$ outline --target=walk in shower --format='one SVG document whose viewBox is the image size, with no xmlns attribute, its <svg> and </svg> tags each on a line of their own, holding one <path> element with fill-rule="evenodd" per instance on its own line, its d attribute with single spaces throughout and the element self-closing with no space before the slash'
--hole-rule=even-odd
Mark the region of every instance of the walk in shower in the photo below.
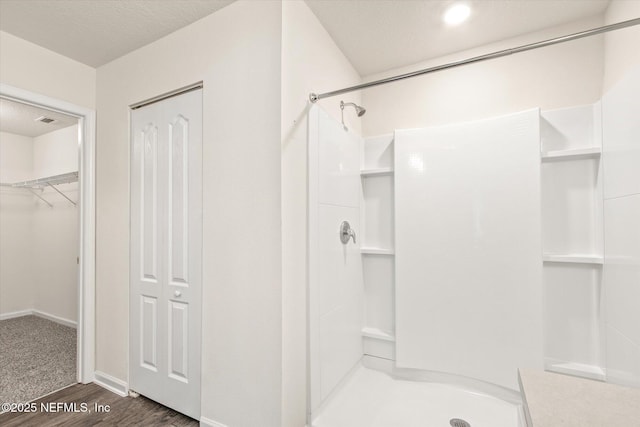
<svg viewBox="0 0 640 427">
<path fill-rule="evenodd" d="M 640 67 L 628 70 L 588 103 L 537 103 L 539 93 L 498 113 L 479 110 L 471 120 L 456 120 L 413 128 L 392 128 L 363 137 L 335 117 L 337 106 L 353 120 L 366 120 L 370 113 L 380 118 L 379 108 L 402 108 L 403 102 L 383 104 L 379 93 L 350 105 L 367 110 L 365 117 L 345 108 L 350 101 L 345 94 L 310 108 L 308 124 L 308 152 L 309 427 L 467 426 L 515 427 L 526 425 L 518 380 L 518 369 L 531 368 L 639 387 L 640 375 L 635 344 L 622 344 L 625 339 L 638 344 L 633 315 L 619 311 L 638 290 L 631 290 L 640 264 L 640 234 L 627 231 L 639 229 L 640 206 L 637 187 L 640 156 Z M 311 98 L 330 98 L 338 92 Z"/>
</svg>

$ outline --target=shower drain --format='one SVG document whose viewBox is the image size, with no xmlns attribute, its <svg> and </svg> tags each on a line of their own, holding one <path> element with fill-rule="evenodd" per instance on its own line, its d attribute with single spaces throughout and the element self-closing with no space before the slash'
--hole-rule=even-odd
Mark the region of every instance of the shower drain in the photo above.
<svg viewBox="0 0 640 427">
<path fill-rule="evenodd" d="M 451 427 L 471 427 L 471 425 L 466 421 L 461 419 L 453 418 L 455 419 L 451 419 L 450 422 Z"/>
</svg>

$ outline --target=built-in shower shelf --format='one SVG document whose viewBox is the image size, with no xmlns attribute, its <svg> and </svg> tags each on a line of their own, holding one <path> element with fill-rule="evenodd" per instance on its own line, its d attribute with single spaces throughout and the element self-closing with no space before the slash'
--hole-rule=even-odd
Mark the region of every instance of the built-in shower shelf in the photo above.
<svg viewBox="0 0 640 427">
<path fill-rule="evenodd" d="M 361 170 L 361 177 L 380 176 L 388 176 L 393 175 L 394 172 L 392 167 L 386 167 L 385 168 L 367 169 Z"/>
<path fill-rule="evenodd" d="M 361 254 L 370 255 L 394 255 L 395 251 L 392 249 L 385 248 L 367 247 L 362 247 L 360 248 Z"/>
<path fill-rule="evenodd" d="M 364 327 L 361 332 L 363 337 L 372 338 L 391 342 L 395 342 L 395 336 L 387 332 L 377 328 Z"/>
<path fill-rule="evenodd" d="M 554 364 L 546 367 L 547 371 L 586 378 L 602 381 L 606 381 L 606 374 L 602 367 L 578 363 L 561 363 L 559 364 Z"/>
<path fill-rule="evenodd" d="M 569 263 L 586 264 L 590 264 L 603 265 L 603 257 L 598 255 L 580 254 L 543 254 L 543 262 Z"/>
<path fill-rule="evenodd" d="M 544 152 L 540 155 L 543 161 L 566 160 L 574 160 L 592 158 L 599 158 L 601 155 L 601 147 L 587 147 L 589 148 L 570 149 L 564 150 L 560 150 Z"/>
</svg>

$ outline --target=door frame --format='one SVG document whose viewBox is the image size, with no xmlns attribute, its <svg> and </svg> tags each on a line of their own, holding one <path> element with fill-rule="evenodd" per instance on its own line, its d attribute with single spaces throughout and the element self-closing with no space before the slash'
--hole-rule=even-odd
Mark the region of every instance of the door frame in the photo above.
<svg viewBox="0 0 640 427">
<path fill-rule="evenodd" d="M 77 360 L 76 367 L 77 381 L 86 384 L 94 381 L 95 375 L 95 266 L 96 244 L 95 233 L 96 217 L 95 178 L 96 116 L 95 110 L 80 106 L 58 99 L 5 84 L 0 83 L 0 97 L 72 116 L 78 119 L 78 156 L 79 208 L 79 234 L 78 249 L 79 257 L 78 280 L 77 345 Z"/>
</svg>

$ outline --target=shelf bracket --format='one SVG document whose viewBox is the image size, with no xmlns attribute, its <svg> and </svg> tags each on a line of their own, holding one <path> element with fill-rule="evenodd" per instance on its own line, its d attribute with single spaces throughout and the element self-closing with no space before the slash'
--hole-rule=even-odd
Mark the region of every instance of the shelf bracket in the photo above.
<svg viewBox="0 0 640 427">
<path fill-rule="evenodd" d="M 69 201 L 73 206 L 77 206 L 77 204 L 66 195 L 58 189 L 53 185 L 51 183 L 47 183 L 47 185 L 57 192 L 59 194 Z"/>
<path fill-rule="evenodd" d="M 39 199 L 45 203 L 50 207 L 53 208 L 53 205 L 45 199 L 39 195 L 36 191 L 31 188 L 26 187 L 29 191 Z"/>
</svg>

